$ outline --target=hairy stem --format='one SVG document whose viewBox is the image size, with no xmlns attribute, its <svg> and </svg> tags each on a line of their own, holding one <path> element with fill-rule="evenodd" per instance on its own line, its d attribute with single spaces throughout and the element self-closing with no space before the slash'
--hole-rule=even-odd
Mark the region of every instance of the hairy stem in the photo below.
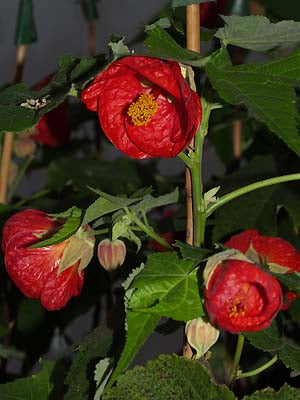
<svg viewBox="0 0 300 400">
<path fill-rule="evenodd" d="M 135 214 L 136 213 L 130 212 L 127 208 L 127 211 L 125 208 L 126 213 L 137 226 L 151 238 L 160 244 L 168 249 L 173 251 L 174 250 L 171 245 L 170 245 L 161 237 L 155 232 L 151 226 L 148 226 L 143 223 Z"/>
<path fill-rule="evenodd" d="M 276 184 L 287 182 L 289 181 L 300 180 L 300 172 L 295 174 L 291 174 L 272 178 L 260 181 L 243 187 L 239 189 L 233 191 L 219 198 L 218 201 L 210 206 L 207 211 L 207 216 L 209 216 L 219 208 L 227 203 L 232 200 L 238 197 L 255 190 L 259 189 Z"/>
<path fill-rule="evenodd" d="M 237 344 L 234 358 L 230 373 L 229 372 L 228 382 L 229 386 L 236 378 L 238 373 L 238 369 L 241 356 L 244 344 L 244 340 L 245 340 L 243 335 L 239 334 Z"/>
<path fill-rule="evenodd" d="M 246 372 L 242 373 L 238 373 L 236 379 L 240 379 L 249 377 L 254 376 L 260 373 L 273 365 L 278 359 L 277 355 L 276 354 L 273 358 L 266 363 L 259 367 L 251 371 Z"/>
<path fill-rule="evenodd" d="M 33 159 L 33 158 L 32 154 L 31 156 L 27 157 L 22 164 L 20 169 L 19 170 L 17 175 L 12 183 L 12 184 L 8 191 L 6 200 L 8 204 L 14 194 L 16 189 Z"/>
</svg>

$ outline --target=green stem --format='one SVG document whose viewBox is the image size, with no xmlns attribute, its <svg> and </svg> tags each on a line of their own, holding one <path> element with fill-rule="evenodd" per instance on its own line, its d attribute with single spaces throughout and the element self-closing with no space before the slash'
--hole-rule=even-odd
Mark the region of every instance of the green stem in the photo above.
<svg viewBox="0 0 300 400">
<path fill-rule="evenodd" d="M 276 177 L 260 181 L 243 187 L 223 196 L 219 198 L 217 202 L 208 207 L 207 212 L 207 217 L 211 215 L 214 212 L 220 207 L 232 200 L 249 192 L 269 186 L 289 181 L 300 180 L 300 173 L 295 173 L 297 174 L 293 174 Z"/>
<path fill-rule="evenodd" d="M 185 163 L 187 167 L 191 168 L 191 161 L 187 154 L 186 154 L 183 152 L 182 152 L 178 154 L 178 157 L 181 158 L 184 163 Z"/>
<path fill-rule="evenodd" d="M 203 143 L 208 131 L 208 124 L 212 107 L 212 103 L 203 95 L 201 99 L 202 107 L 202 119 L 200 127 L 195 137 L 195 148 L 194 153 L 191 154 L 190 163 L 189 167 L 191 172 L 193 204 L 193 214 L 194 236 L 193 242 L 194 246 L 199 247 L 203 244 L 204 240 L 206 220 L 206 214 L 203 195 L 202 172 L 201 168 L 202 164 Z M 208 93 L 208 98 L 210 97 L 210 93 Z"/>
<path fill-rule="evenodd" d="M 236 379 L 240 379 L 249 377 L 254 376 L 265 370 L 274 364 L 278 359 L 277 355 L 276 354 L 273 358 L 266 363 L 259 367 L 253 370 L 248 372 L 240 373 L 237 375 Z"/>
<path fill-rule="evenodd" d="M 134 213 L 125 208 L 125 212 L 138 227 L 150 237 L 157 242 L 163 246 L 170 250 L 174 250 L 171 245 L 170 245 L 151 228 L 153 227 L 145 225 Z"/>
<path fill-rule="evenodd" d="M 13 205 L 18 208 L 22 206 L 28 202 L 39 198 L 43 197 L 51 192 L 51 190 L 49 189 L 44 189 L 40 191 L 39 191 L 28 197 L 19 201 Z"/>
<path fill-rule="evenodd" d="M 238 373 L 238 369 L 241 356 L 244 344 L 244 341 L 245 339 L 243 335 L 239 334 L 237 344 L 234 358 L 233 363 L 228 379 L 228 383 L 231 384 L 233 380 L 235 380 Z"/>
<path fill-rule="evenodd" d="M 27 157 L 22 164 L 15 179 L 14 180 L 11 185 L 7 195 L 7 201 L 9 204 L 9 202 L 14 194 L 17 187 L 24 175 L 27 169 L 31 163 L 33 159 L 33 158 L 32 154 L 31 156 Z"/>
<path fill-rule="evenodd" d="M 103 229 L 91 231 L 87 232 L 87 236 L 95 236 L 105 234 L 109 232 L 109 229 L 107 228 L 103 228 Z"/>
</svg>

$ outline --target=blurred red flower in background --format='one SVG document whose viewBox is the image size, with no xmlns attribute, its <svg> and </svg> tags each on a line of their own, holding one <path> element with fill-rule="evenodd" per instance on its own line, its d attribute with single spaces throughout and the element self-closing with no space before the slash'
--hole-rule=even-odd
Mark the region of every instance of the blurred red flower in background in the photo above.
<svg viewBox="0 0 300 400">
<path fill-rule="evenodd" d="M 65 144 L 69 141 L 70 133 L 70 124 L 68 111 L 66 101 L 44 115 L 42 117 L 34 128 L 32 128 L 30 132 L 33 139 L 40 144 L 45 145 L 51 147 L 57 147 L 61 146 Z M 46 77 L 33 87 L 33 90 L 39 90 L 50 83 L 54 75 L 50 75 Z"/>
<path fill-rule="evenodd" d="M 165 61 L 155 58 L 136 56 L 125 57 L 110 64 L 107 69 L 100 73 L 95 79 L 82 93 L 82 100 L 90 110 L 97 111 L 103 131 L 116 148 L 131 157 L 139 159 L 158 157 L 173 157 L 186 148 L 195 134 L 201 120 L 201 104 L 198 95 L 192 91 L 182 75 L 179 63 L 172 61 Z"/>
</svg>

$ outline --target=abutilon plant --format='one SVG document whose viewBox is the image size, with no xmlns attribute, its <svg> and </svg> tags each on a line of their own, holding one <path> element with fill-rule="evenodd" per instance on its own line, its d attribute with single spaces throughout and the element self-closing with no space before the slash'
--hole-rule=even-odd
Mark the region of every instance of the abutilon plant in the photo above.
<svg viewBox="0 0 300 400">
<path fill-rule="evenodd" d="M 297 110 L 300 62 L 300 22 L 290 21 L 270 22 L 279 19 L 282 9 L 275 1 L 264 10 L 272 19 L 261 16 L 243 16 L 249 1 L 204 1 L 172 0 L 156 20 L 145 28 L 145 47 L 142 52 L 126 46 L 123 38 L 112 36 L 107 56 L 96 55 L 97 17 L 106 18 L 97 8 L 96 0 L 84 0 L 64 7 L 81 7 L 88 29 L 90 59 L 68 55 L 61 57 L 56 72 L 38 71 L 45 78 L 30 89 L 21 81 L 23 68 L 27 68 L 31 55 L 26 53 L 29 44 L 37 40 L 32 0 L 20 0 L 16 37 L 17 53 L 13 84 L 0 84 L 0 211 L 2 253 L 0 276 L 0 398 L 44 399 L 147 400 L 298 399 L 299 352 L 299 296 L 300 292 L 299 215 L 300 145 Z M 143 350 L 151 348 L 151 361 L 145 366 L 131 367 L 141 347 L 155 330 Z M 212 148 L 224 165 L 222 176 L 209 161 Z M 241 127 L 237 152 L 234 125 Z M 70 12 L 74 17 L 74 26 L 80 26 L 77 12 Z M 176 345 L 167 337 L 171 333 L 178 336 Z M 291 17 L 300 20 L 296 5 Z M 28 181 L 33 181 L 38 188 L 30 190 Z M 99 152 L 100 141 L 107 140 L 103 150 Z M 159 348 L 161 334 L 166 336 L 164 344 Z M 157 355 L 166 349 L 174 355 Z M 259 51 L 262 55 L 260 62 L 254 61 Z M 110 144 L 116 160 L 106 149 Z M 208 42 L 199 55 L 203 40 Z M 200 29 L 200 25 L 214 30 Z"/>
</svg>

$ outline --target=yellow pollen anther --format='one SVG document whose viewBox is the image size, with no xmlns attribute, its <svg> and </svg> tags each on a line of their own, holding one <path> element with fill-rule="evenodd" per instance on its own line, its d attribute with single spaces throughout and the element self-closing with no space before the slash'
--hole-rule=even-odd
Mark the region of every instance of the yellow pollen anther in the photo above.
<svg viewBox="0 0 300 400">
<path fill-rule="evenodd" d="M 238 315 L 245 316 L 246 307 L 245 306 L 240 298 L 233 299 L 235 300 L 230 299 L 229 303 L 229 307 L 228 313 L 230 318 L 234 318 L 240 316 Z"/>
<path fill-rule="evenodd" d="M 140 95 L 137 101 L 132 103 L 128 109 L 127 114 L 131 117 L 132 123 L 136 126 L 142 126 L 147 124 L 151 119 L 152 115 L 154 115 L 158 109 L 158 104 L 156 101 L 154 96 L 150 93 L 145 93 Z"/>
</svg>

